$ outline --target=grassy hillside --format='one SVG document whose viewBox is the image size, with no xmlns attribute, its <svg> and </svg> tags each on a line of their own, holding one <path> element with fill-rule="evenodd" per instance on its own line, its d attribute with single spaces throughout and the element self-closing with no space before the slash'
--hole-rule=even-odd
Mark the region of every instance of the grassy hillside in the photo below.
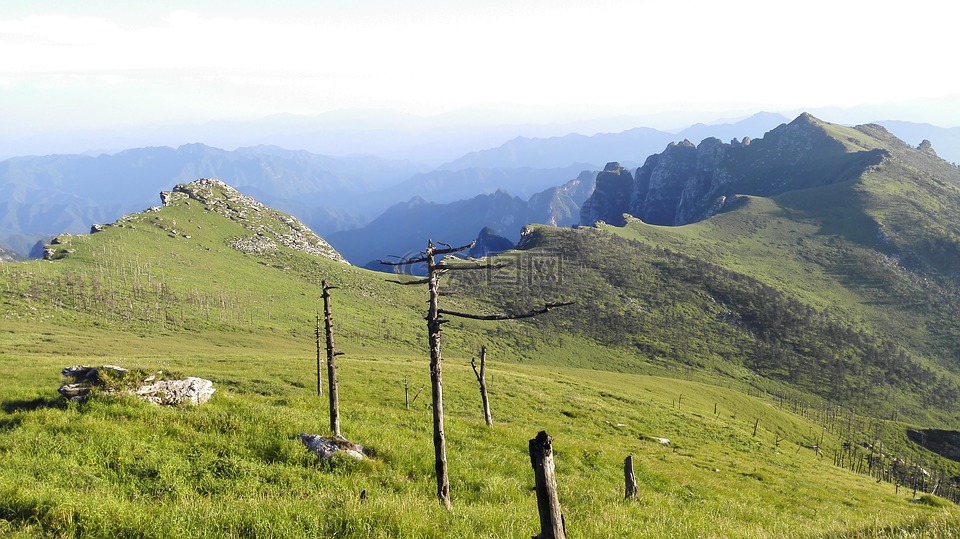
<svg viewBox="0 0 960 539">
<path fill-rule="evenodd" d="M 621 238 L 607 229 L 564 230 L 539 227 L 528 233 L 523 251 L 504 256 L 510 264 L 493 278 L 506 283 L 509 272 L 523 272 L 520 286 L 488 287 L 485 280 L 461 279 L 455 285 L 467 295 L 485 293 L 495 303 L 519 311 L 542 300 L 577 299 L 577 303 L 564 311 L 564 315 L 530 322 L 547 333 L 567 333 L 631 353 L 635 359 L 625 363 L 610 362 L 602 356 L 580 359 L 596 368 L 631 371 L 653 364 L 670 370 L 689 369 L 699 376 L 771 391 L 790 389 L 820 400 L 851 406 L 865 406 L 880 417 L 908 417 L 921 421 L 950 422 L 956 419 L 957 380 L 955 375 L 897 341 L 851 322 L 839 311 L 810 305 L 785 291 L 748 275 L 705 260 Z"/>
<path fill-rule="evenodd" d="M 528 322 L 452 321 L 444 326 L 446 427 L 454 509 L 446 513 L 434 498 L 429 396 L 423 393 L 408 410 L 402 404 L 405 378 L 414 392 L 430 383 L 425 349 L 424 290 L 387 283 L 384 276 L 284 246 L 255 250 L 244 247 L 255 233 L 206 204 L 183 198 L 157 210 L 134 215 L 93 235 L 60 238 L 53 260 L 0 264 L 0 363 L 7 381 L 0 388 L 0 534 L 16 537 L 306 537 L 517 537 L 539 531 L 526 442 L 542 429 L 554 435 L 561 502 L 571 537 L 949 537 L 960 523 L 960 511 L 940 498 L 913 493 L 833 465 L 832 457 L 852 435 L 814 415 L 796 413 L 757 388 L 817 399 L 771 374 L 761 378 L 748 362 L 747 332 L 734 333 L 724 310 L 704 292 L 729 280 L 719 265 L 682 266 L 702 273 L 675 272 L 679 255 L 639 249 L 642 244 L 594 230 L 544 232 L 543 253 L 551 242 L 583 241 L 562 264 L 563 280 L 528 280 L 522 294 L 493 273 L 446 285 L 445 307 L 458 310 L 518 309 L 574 295 L 580 304 Z M 131 399 L 98 397 L 84 404 L 68 403 L 56 394 L 62 366 L 103 363 L 176 372 L 213 379 L 217 392 L 209 404 L 196 408 L 157 408 Z M 314 323 L 322 278 L 340 287 L 333 292 L 339 349 L 343 433 L 372 450 L 371 461 L 319 464 L 295 438 L 301 432 L 326 434 L 326 400 L 315 395 Z M 958 467 L 905 440 L 907 424 L 859 418 L 855 431 L 906 459 L 955 476 Z M 494 427 L 485 427 L 469 358 L 487 343 Z M 634 454 L 641 494 L 637 500 L 623 501 L 622 464 L 627 453 Z M 726 292 L 760 300 L 767 289 L 735 276 Z M 919 394 L 900 384 L 889 399 L 911 405 Z M 280 224 L 263 221 L 263 238 L 276 239 Z M 833 324 L 804 325 L 825 340 Z M 659 253 L 654 265 L 632 252 Z M 592 280 L 574 282 L 567 271 Z M 608 258 L 621 264 L 593 264 Z"/>
<path fill-rule="evenodd" d="M 677 227 L 653 226 L 631 218 L 625 227 L 602 226 L 601 230 L 560 231 L 539 227 L 524 241 L 528 259 L 549 256 L 564 260 L 561 281 L 544 280 L 536 286 L 585 298 L 579 306 L 577 330 L 604 343 L 631 347 L 655 360 L 664 358 L 737 376 L 738 367 L 830 400 L 866 406 L 886 416 L 904 412 L 917 419 L 954 422 L 958 416 L 957 362 L 960 352 L 956 319 L 960 304 L 955 270 L 960 254 L 960 171 L 930 153 L 909 147 L 876 125 L 851 128 L 833 125 L 809 117 L 803 125 L 811 139 L 830 149 L 831 160 L 859 161 L 858 154 L 881 159 L 858 175 L 842 181 L 819 182 L 815 167 L 806 170 L 803 181 L 791 183 L 792 189 L 771 198 L 740 196 L 728 211 L 696 224 Z M 541 291 L 506 292 L 500 301 Z"/>
<path fill-rule="evenodd" d="M 454 509 L 448 514 L 434 500 L 429 401 L 422 398 L 405 410 L 401 380 L 406 376 L 415 387 L 429 384 L 424 360 L 418 356 L 384 353 L 346 355 L 341 364 L 341 405 L 345 435 L 373 449 L 373 460 L 319 465 L 295 437 L 298 433 L 325 431 L 325 401 L 312 394 L 311 358 L 285 339 L 241 338 L 231 342 L 182 334 L 131 339 L 128 334 L 14 324 L 5 327 L 2 341 L 18 343 L 0 357 L 5 373 L 0 430 L 0 527 L 7 536 L 152 537 L 253 536 L 424 537 L 512 537 L 535 534 L 538 520 L 525 442 L 543 428 L 554 436 L 561 501 L 570 535 L 581 537 L 860 537 L 925 535 L 938 531 L 944 536 L 960 522 L 960 513 L 927 496 L 928 503 L 910 503 L 913 494 L 839 468 L 807 448 L 823 434 L 820 426 L 736 391 L 691 381 L 588 370 L 493 363 L 490 370 L 494 428 L 485 427 L 473 376 L 465 357 L 451 354 L 446 363 L 447 429 Z M 219 388 L 211 403 L 198 408 L 158 408 L 132 400 L 99 398 L 81 405 L 64 402 L 55 395 L 59 368 L 68 363 L 98 363 L 107 358 L 131 367 L 162 368 L 208 377 Z M 641 492 L 635 501 L 622 500 L 622 460 L 633 453 Z M 66 343 L 94 338 L 100 353 L 63 356 L 58 350 Z M 841 441 L 827 432 L 823 444 L 828 456 Z M 664 446 L 650 437 L 670 438 Z"/>
</svg>

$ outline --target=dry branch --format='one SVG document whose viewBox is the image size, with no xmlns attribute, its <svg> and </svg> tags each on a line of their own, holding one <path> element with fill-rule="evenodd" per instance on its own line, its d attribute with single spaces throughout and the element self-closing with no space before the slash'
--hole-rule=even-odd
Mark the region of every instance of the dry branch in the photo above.
<svg viewBox="0 0 960 539">
<path fill-rule="evenodd" d="M 558 303 L 548 303 L 543 308 L 523 313 L 498 313 L 486 315 L 480 315 L 469 313 L 465 313 L 443 309 L 438 309 L 438 314 L 442 314 L 464 318 L 479 320 L 508 320 L 528 318 L 547 313 L 554 308 L 571 305 L 574 302 L 560 302 Z"/>
</svg>

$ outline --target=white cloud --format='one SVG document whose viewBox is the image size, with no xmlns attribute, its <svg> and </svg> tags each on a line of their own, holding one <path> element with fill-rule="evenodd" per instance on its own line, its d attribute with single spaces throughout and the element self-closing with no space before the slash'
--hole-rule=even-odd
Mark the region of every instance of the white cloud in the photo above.
<svg viewBox="0 0 960 539">
<path fill-rule="evenodd" d="M 578 103 L 627 107 L 671 103 L 735 103 L 788 107 L 875 102 L 960 92 L 952 61 L 951 13 L 934 14 L 910 4 L 883 6 L 861 0 L 786 4 L 766 1 L 654 1 L 536 2 L 424 2 L 396 3 L 344 2 L 251 4 L 211 13 L 198 6 L 146 18 L 100 15 L 40 14 L 0 20 L 0 89 L 15 87 L 84 88 L 99 86 L 119 102 L 142 102 L 138 115 L 168 118 L 173 112 L 231 115 L 227 106 L 240 108 L 233 115 L 284 111 L 306 113 L 351 106 L 389 106 L 416 112 L 435 112 L 472 103 L 506 101 L 527 104 Z M 19 106 L 44 109 L 21 90 Z M 153 85 L 164 91 L 145 91 Z"/>
</svg>

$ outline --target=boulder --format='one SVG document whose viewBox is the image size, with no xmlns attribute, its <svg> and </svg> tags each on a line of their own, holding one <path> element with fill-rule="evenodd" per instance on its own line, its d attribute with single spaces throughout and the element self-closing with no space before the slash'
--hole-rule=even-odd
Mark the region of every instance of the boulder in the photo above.
<svg viewBox="0 0 960 539">
<path fill-rule="evenodd" d="M 339 453 L 361 460 L 365 458 L 364 448 L 358 444 L 349 441 L 342 437 L 323 437 L 318 435 L 302 433 L 299 438 L 309 451 L 316 454 L 322 460 L 327 460 L 332 458 Z"/>
<path fill-rule="evenodd" d="M 135 377 L 128 369 L 113 365 L 91 366 L 78 365 L 63 368 L 61 373 L 68 380 L 59 387 L 58 392 L 66 398 L 83 401 L 95 387 L 107 394 L 134 395 L 148 402 L 159 405 L 199 405 L 207 402 L 215 391 L 212 381 L 200 378 L 192 377 L 181 379 L 158 379 L 163 372 L 148 374 L 138 370 Z"/>
<path fill-rule="evenodd" d="M 215 391 L 212 381 L 195 377 L 188 377 L 184 379 L 172 380 L 160 380 L 149 382 L 133 390 L 133 394 L 150 403 L 161 405 L 200 405 L 209 401 Z"/>
</svg>

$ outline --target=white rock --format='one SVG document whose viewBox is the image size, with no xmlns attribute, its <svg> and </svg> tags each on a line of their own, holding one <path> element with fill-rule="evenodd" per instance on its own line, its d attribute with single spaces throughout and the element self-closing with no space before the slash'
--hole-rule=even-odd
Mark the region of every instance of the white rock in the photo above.
<svg viewBox="0 0 960 539">
<path fill-rule="evenodd" d="M 354 458 L 361 460 L 365 458 L 363 447 L 358 444 L 349 441 L 342 437 L 323 437 L 316 435 L 303 433 L 299 435 L 299 439 L 306 446 L 308 450 L 318 455 L 318 457 L 325 460 L 331 458 L 339 452 Z"/>
</svg>

